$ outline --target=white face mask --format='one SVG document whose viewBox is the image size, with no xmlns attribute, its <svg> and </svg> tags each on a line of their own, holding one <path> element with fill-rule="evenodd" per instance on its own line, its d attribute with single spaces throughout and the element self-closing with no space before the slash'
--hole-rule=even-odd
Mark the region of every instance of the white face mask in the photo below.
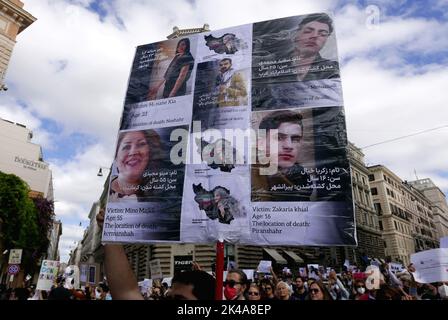
<svg viewBox="0 0 448 320">
<path fill-rule="evenodd" d="M 101 297 L 101 293 L 97 291 L 95 291 L 95 295 L 96 299 L 100 299 Z"/>
<path fill-rule="evenodd" d="M 448 296 L 448 285 L 444 285 L 446 284 L 443 285 L 438 288 L 438 291 L 441 298 L 447 298 Z"/>
<path fill-rule="evenodd" d="M 360 294 L 364 294 L 365 292 L 365 288 L 357 288 L 357 292 Z"/>
</svg>

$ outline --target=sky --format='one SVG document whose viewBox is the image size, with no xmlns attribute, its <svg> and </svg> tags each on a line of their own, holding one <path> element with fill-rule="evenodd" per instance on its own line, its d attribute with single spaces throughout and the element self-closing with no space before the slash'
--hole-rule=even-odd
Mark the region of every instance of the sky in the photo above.
<svg viewBox="0 0 448 320">
<path fill-rule="evenodd" d="M 412 1 L 353 1 L 323 0 L 319 1 L 271 0 L 220 1 L 212 0 L 173 0 L 169 1 L 149 0 L 23 0 L 25 7 L 37 20 L 18 36 L 5 80 L 9 90 L 0 94 L 0 118 L 22 123 L 34 131 L 33 142 L 42 145 L 44 157 L 53 172 L 56 216 L 63 221 L 63 234 L 60 241 L 61 261 L 67 261 L 70 251 L 81 238 L 89 222 L 88 217 L 92 204 L 100 197 L 106 176 L 97 177 L 98 168 L 111 165 L 130 70 L 136 46 L 166 39 L 175 25 L 181 28 L 201 27 L 205 22 L 214 30 L 260 21 L 316 12 L 328 12 L 334 15 L 348 137 L 359 148 L 433 128 L 442 128 L 392 142 L 364 148 L 366 165 L 383 164 L 404 180 L 429 178 L 448 194 L 448 113 L 445 109 L 448 105 L 448 0 Z"/>
</svg>

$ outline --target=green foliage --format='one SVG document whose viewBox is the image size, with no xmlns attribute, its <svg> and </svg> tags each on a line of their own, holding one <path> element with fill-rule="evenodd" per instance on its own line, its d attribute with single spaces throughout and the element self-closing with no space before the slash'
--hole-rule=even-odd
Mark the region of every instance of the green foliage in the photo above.
<svg viewBox="0 0 448 320">
<path fill-rule="evenodd" d="M 43 198 L 39 198 L 32 200 L 29 196 L 30 189 L 26 183 L 18 177 L 12 174 L 7 174 L 0 172 L 0 217 L 3 221 L 2 228 L 4 247 L 9 249 L 20 248 L 24 249 L 22 265 L 27 269 L 31 271 L 42 254 L 46 251 L 48 244 L 48 234 L 53 220 L 54 212 L 53 203 Z"/>
</svg>

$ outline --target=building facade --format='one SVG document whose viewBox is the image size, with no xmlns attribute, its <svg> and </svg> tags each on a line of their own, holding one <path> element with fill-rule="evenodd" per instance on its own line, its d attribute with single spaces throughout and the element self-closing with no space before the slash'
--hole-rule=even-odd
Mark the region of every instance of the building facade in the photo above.
<svg viewBox="0 0 448 320">
<path fill-rule="evenodd" d="M 17 35 L 24 30 L 37 19 L 23 9 L 24 5 L 22 1 L 18 0 L 0 0 L 0 74 L 0 90 L 6 90 L 7 88 L 4 83 L 4 79 L 9 62 L 16 40 Z"/>
<path fill-rule="evenodd" d="M 49 200 L 54 200 L 53 191 L 52 174 L 48 164 L 43 159 L 42 150 L 40 146 L 31 142 L 33 135 L 32 131 L 24 125 L 6 120 L 0 118 L 0 171 L 10 174 L 15 174 L 27 183 L 31 190 L 30 196 L 41 196 Z"/>
<path fill-rule="evenodd" d="M 351 143 L 349 143 L 348 152 L 352 178 L 353 198 L 355 206 L 355 212 L 357 232 L 358 246 L 353 251 L 346 247 L 346 258 L 353 262 L 358 263 L 365 262 L 367 265 L 368 261 L 362 261 L 368 258 L 379 258 L 381 259 L 385 257 L 384 246 L 380 228 L 379 217 L 374 207 L 369 182 L 369 171 L 365 164 L 364 155 L 361 150 Z"/>
<path fill-rule="evenodd" d="M 369 167 L 369 178 L 374 205 L 376 211 L 380 217 L 380 228 L 382 231 L 386 257 L 390 257 L 393 260 L 401 262 L 405 264 L 410 264 L 410 254 L 420 251 L 438 247 L 438 241 L 431 204 L 424 194 L 406 182 L 403 181 L 389 169 L 381 165 L 377 165 Z"/>
<path fill-rule="evenodd" d="M 436 186 L 432 180 L 427 178 L 428 179 L 421 179 L 409 182 L 410 185 L 417 189 L 421 191 L 432 204 L 432 210 L 434 217 L 433 221 L 436 227 L 438 238 L 440 238 L 448 236 L 448 206 L 445 194 Z"/>
<path fill-rule="evenodd" d="M 59 241 L 60 237 L 62 234 L 62 222 L 60 221 L 54 221 L 52 225 L 52 228 L 50 234 L 50 238 L 49 236 L 50 241 L 47 252 L 47 258 L 48 260 L 52 260 L 59 261 L 60 256 L 59 251 Z"/>
</svg>

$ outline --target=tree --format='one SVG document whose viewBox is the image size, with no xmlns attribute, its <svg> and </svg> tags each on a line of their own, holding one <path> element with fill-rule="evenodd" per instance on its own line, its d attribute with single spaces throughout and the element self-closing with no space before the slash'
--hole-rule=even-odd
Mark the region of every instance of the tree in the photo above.
<svg viewBox="0 0 448 320">
<path fill-rule="evenodd" d="M 12 174 L 7 174 L 0 172 L 0 217 L 3 221 L 2 229 L 3 235 L 4 247 L 9 249 L 18 248 L 23 249 L 22 267 L 29 272 L 33 272 L 37 261 L 46 250 L 48 243 L 48 233 L 52 223 L 54 214 L 53 202 L 42 198 L 37 198 L 33 201 L 29 196 L 30 189 L 26 183 L 18 177 Z"/>
</svg>

